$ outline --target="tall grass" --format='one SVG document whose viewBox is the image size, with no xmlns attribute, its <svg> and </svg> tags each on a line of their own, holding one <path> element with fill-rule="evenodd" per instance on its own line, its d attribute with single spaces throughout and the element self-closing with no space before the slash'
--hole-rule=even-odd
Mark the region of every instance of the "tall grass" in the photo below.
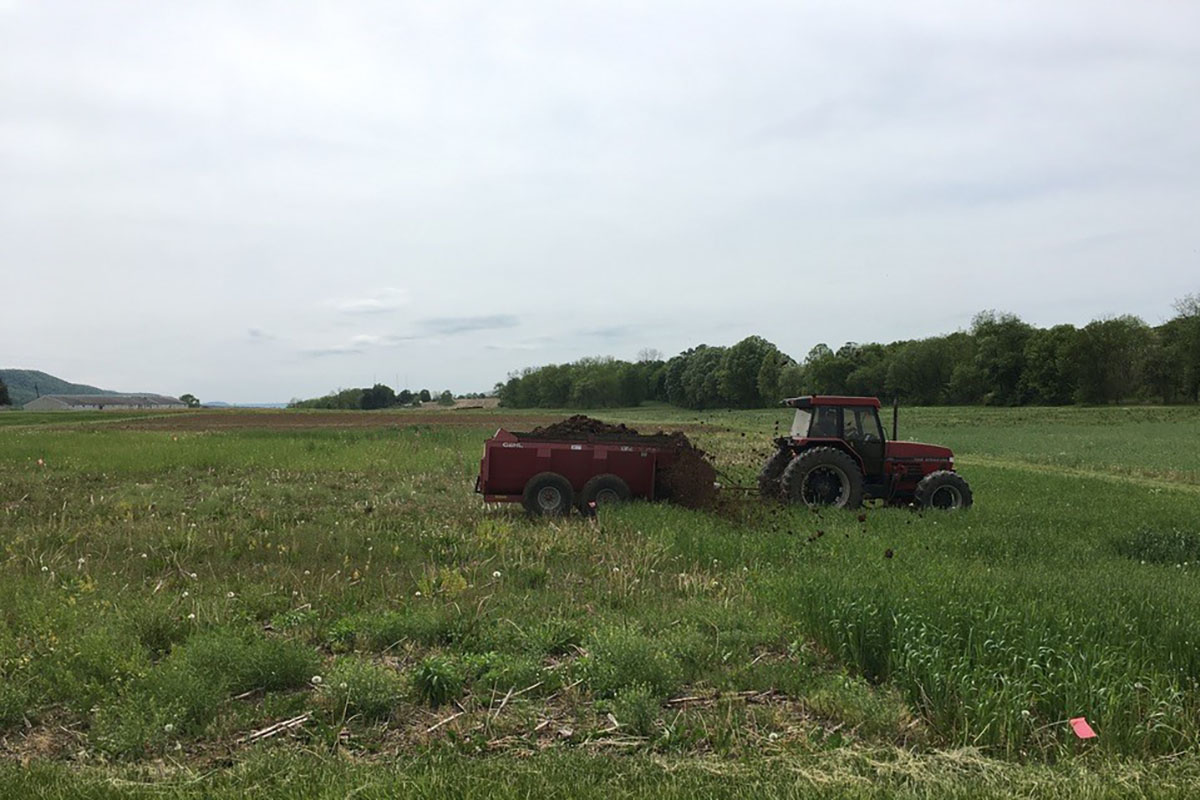
<svg viewBox="0 0 1200 800">
<path fill-rule="evenodd" d="M 837 746 L 889 746 L 915 741 L 942 747 L 974 746 L 1002 759 L 1061 759 L 1080 750 L 1064 720 L 1086 715 L 1101 735 L 1086 747 L 1110 758 L 1156 758 L 1196 749 L 1200 735 L 1200 634 L 1195 495 L 1179 432 L 1200 433 L 1200 414 L 1171 410 L 1013 410 L 946 410 L 909 412 L 901 430 L 956 447 L 978 502 L 968 514 L 922 516 L 899 508 L 819 515 L 748 501 L 709 514 L 644 503 L 605 511 L 597 519 L 529 520 L 516 509 L 486 509 L 470 489 L 483 440 L 504 418 L 482 416 L 478 427 L 396 426 L 370 430 L 171 432 L 114 430 L 98 424 L 0 430 L 0 724 L 6 732 L 77 730 L 72 746 L 98 757 L 135 759 L 229 744 L 273 720 L 312 711 L 316 749 L 341 742 L 340 723 L 365 753 L 394 748 L 409 754 L 460 748 L 573 746 L 620 734 L 641 748 L 735 759 Z M 771 434 L 776 412 L 686 414 L 650 408 L 629 414 L 642 428 L 683 424 L 736 481 L 753 475 Z M 728 694 L 776 691 L 768 708 L 729 705 Z M 682 695 L 706 698 L 697 708 L 667 702 Z M 1125 480 L 1134 467 L 1149 481 Z"/>
</svg>

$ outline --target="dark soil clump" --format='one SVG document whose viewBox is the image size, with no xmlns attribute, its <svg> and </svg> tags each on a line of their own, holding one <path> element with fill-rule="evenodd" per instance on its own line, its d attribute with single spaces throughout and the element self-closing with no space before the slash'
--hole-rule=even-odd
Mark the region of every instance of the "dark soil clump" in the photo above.
<svg viewBox="0 0 1200 800">
<path fill-rule="evenodd" d="M 629 428 L 623 424 L 614 425 L 582 415 L 574 415 L 562 421 L 549 425 L 538 427 L 529 432 L 529 437 L 556 438 L 577 438 L 590 436 L 625 436 L 636 437 L 640 435 L 636 430 Z"/>
<path fill-rule="evenodd" d="M 660 490 L 663 495 L 672 502 L 686 507 L 704 509 L 712 507 L 718 498 L 715 486 L 716 470 L 707 459 L 703 451 L 690 446 L 680 450 L 674 462 L 659 473 Z"/>
</svg>

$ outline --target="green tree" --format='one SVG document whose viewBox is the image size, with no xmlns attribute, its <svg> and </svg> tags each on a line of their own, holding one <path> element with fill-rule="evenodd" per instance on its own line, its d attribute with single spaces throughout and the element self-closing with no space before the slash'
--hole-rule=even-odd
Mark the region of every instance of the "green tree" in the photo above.
<svg viewBox="0 0 1200 800">
<path fill-rule="evenodd" d="M 1164 345 L 1178 377 L 1177 390 L 1182 399 L 1191 402 L 1200 401 L 1200 294 L 1192 294 L 1182 298 L 1173 305 L 1178 315 L 1164 326 Z"/>
<path fill-rule="evenodd" d="M 1075 400 L 1086 403 L 1111 403 L 1134 397 L 1142 393 L 1142 375 L 1143 361 L 1151 339 L 1150 328 L 1139 318 L 1127 315 L 1119 317 L 1093 321 L 1083 328 L 1073 340 L 1067 355 L 1077 368 Z"/>
<path fill-rule="evenodd" d="M 848 356 L 851 368 L 844 380 L 844 389 L 847 394 L 857 396 L 871 396 L 882 397 L 889 394 L 888 378 L 890 355 L 886 347 L 879 344 L 858 345 Z"/>
<path fill-rule="evenodd" d="M 780 354 L 775 345 L 759 336 L 749 336 L 725 350 L 722 359 L 719 378 L 719 389 L 722 399 L 733 407 L 744 408 L 763 407 L 764 397 L 759 388 L 759 376 L 765 359 L 775 360 Z"/>
<path fill-rule="evenodd" d="M 439 396 L 437 402 L 439 406 L 451 406 L 455 405 L 455 400 L 454 396 L 450 390 L 444 390 Z"/>
<path fill-rule="evenodd" d="M 200 400 L 190 393 L 186 393 L 178 398 L 185 403 L 188 408 L 195 408 L 201 405 Z"/>
<path fill-rule="evenodd" d="M 1077 381 L 1077 371 L 1070 356 L 1078 331 L 1073 325 L 1065 324 L 1046 329 L 1034 330 L 1028 338 L 1025 349 L 1025 369 L 1022 380 L 1024 389 L 1023 396 L 1030 402 L 1038 404 L 1059 405 L 1072 403 Z"/>
<path fill-rule="evenodd" d="M 780 369 L 778 394 L 781 399 L 800 396 L 807 392 L 806 383 L 806 375 L 803 366 L 797 363 L 792 363 Z"/>
<path fill-rule="evenodd" d="M 396 400 L 394 390 L 385 385 L 377 383 L 369 389 L 363 391 L 360 401 L 360 407 L 365 410 L 370 410 L 384 408 L 394 405 Z"/>
<path fill-rule="evenodd" d="M 8 388 L 2 379 L 0 379 L 0 406 L 7 406 L 11 405 L 11 399 L 9 393 Z"/>
<path fill-rule="evenodd" d="M 945 401 L 951 404 L 963 405 L 981 403 L 988 390 L 987 378 L 979 367 L 972 360 L 958 362 L 954 367 L 944 393 Z"/>
<path fill-rule="evenodd" d="M 666 365 L 666 372 L 664 378 L 664 389 L 667 401 L 677 406 L 684 407 L 688 404 L 683 382 L 683 377 L 691 358 L 695 352 L 695 348 L 689 348 L 683 352 L 669 360 Z"/>
<path fill-rule="evenodd" d="M 858 346 L 856 343 L 846 343 L 835 353 L 825 343 L 820 343 L 811 349 L 805 359 L 804 365 L 809 390 L 814 394 L 845 394 L 846 380 L 854 368 L 851 358 Z"/>
<path fill-rule="evenodd" d="M 721 391 L 721 368 L 726 348 L 701 345 L 688 357 L 687 365 L 681 377 L 684 397 L 683 405 L 688 408 L 701 409 L 716 407 L 725 404 Z"/>
<path fill-rule="evenodd" d="M 341 409 L 345 410 L 362 408 L 362 398 L 365 390 L 361 388 L 341 389 L 318 398 L 302 400 L 293 400 L 288 407 L 297 408 L 320 409 Z"/>
<path fill-rule="evenodd" d="M 935 337 L 900 344 L 889 359 L 887 384 L 889 389 L 907 403 L 921 405 L 931 405 L 940 402 L 951 379 L 956 365 L 951 356 L 945 338 Z"/>
<path fill-rule="evenodd" d="M 410 405 L 413 401 L 413 393 L 407 389 L 402 389 L 396 396 L 396 404 L 404 406 Z"/>
<path fill-rule="evenodd" d="M 795 363 L 791 358 L 777 349 L 773 349 L 764 354 L 757 377 L 757 386 L 760 398 L 764 406 L 775 406 L 785 395 L 782 388 L 782 377 L 784 369 Z"/>
<path fill-rule="evenodd" d="M 983 400 L 989 404 L 1002 405 L 1015 405 L 1023 402 L 1022 379 L 1025 368 L 1025 346 L 1034 329 L 1013 314 L 984 311 L 974 317 L 972 328 L 976 346 L 975 361 L 988 383 L 989 389 Z"/>
<path fill-rule="evenodd" d="M 549 365 L 537 371 L 534 380 L 533 394 L 535 395 L 535 405 L 541 407 L 560 408 L 568 406 L 571 394 L 574 370 L 571 365 Z"/>
<path fill-rule="evenodd" d="M 418 396 L 419 401 L 423 403 L 432 401 L 432 397 L 430 391 L 427 389 L 421 389 Z"/>
</svg>

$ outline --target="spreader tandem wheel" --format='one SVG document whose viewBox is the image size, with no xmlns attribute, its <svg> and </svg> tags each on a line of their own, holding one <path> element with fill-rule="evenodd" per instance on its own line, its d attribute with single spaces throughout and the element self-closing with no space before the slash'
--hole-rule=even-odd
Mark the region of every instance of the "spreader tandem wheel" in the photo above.
<svg viewBox="0 0 1200 800">
<path fill-rule="evenodd" d="M 578 502 L 582 511 L 586 513 L 590 510 L 592 503 L 596 506 L 627 502 L 631 499 L 631 492 L 625 481 L 617 475 L 609 474 L 601 474 L 593 477 L 587 481 L 580 493 Z"/>
<path fill-rule="evenodd" d="M 562 475 L 552 472 L 544 472 L 533 476 L 526 484 L 523 494 L 523 505 L 530 514 L 546 516 L 561 516 L 569 513 L 574 503 L 574 493 L 570 482 Z"/>
<path fill-rule="evenodd" d="M 832 447 L 817 447 L 805 451 L 787 466 L 781 479 L 781 496 L 786 502 L 803 503 L 811 507 L 822 506 L 853 509 L 861 506 L 863 494 L 863 476 L 857 463 L 847 453 Z"/>
</svg>

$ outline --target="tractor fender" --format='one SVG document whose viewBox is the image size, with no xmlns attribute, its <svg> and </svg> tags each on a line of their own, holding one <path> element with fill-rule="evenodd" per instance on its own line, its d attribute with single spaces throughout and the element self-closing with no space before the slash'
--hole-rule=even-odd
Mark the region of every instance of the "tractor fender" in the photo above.
<svg viewBox="0 0 1200 800">
<path fill-rule="evenodd" d="M 792 440 L 789 445 L 794 458 L 806 451 L 818 447 L 829 447 L 838 449 L 849 455 L 854 461 L 858 467 L 860 472 L 865 475 L 865 466 L 859 454 L 846 444 L 843 440 L 835 438 L 807 438 L 799 442 Z"/>
</svg>

